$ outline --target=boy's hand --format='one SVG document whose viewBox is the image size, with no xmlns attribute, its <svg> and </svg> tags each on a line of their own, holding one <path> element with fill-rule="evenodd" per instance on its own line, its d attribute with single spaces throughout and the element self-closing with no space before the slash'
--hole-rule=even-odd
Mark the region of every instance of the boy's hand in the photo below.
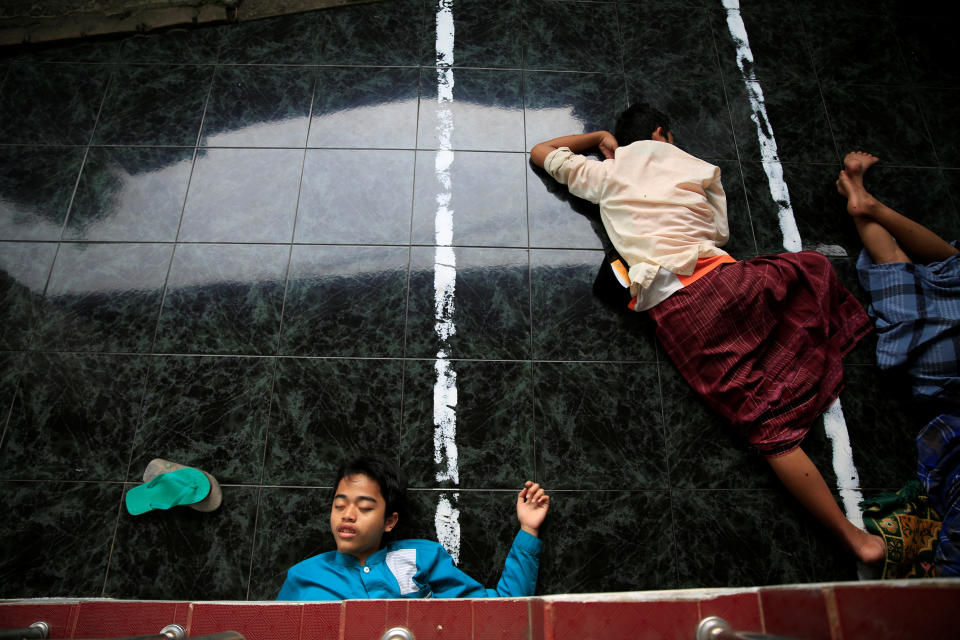
<svg viewBox="0 0 960 640">
<path fill-rule="evenodd" d="M 517 516 L 523 530 L 536 537 L 549 508 L 550 498 L 539 484 L 527 480 L 523 489 L 518 493 L 517 506 Z"/>
<path fill-rule="evenodd" d="M 597 146 L 606 159 L 613 159 L 615 150 L 619 147 L 618 142 L 614 136 L 608 132 L 602 131 L 600 134 L 600 140 Z"/>
</svg>

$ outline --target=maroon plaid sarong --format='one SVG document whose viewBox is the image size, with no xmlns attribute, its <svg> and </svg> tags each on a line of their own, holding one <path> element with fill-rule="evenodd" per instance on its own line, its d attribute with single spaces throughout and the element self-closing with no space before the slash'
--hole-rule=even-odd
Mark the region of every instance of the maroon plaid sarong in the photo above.
<svg viewBox="0 0 960 640">
<path fill-rule="evenodd" d="M 841 360 L 872 327 L 862 306 L 839 281 L 829 260 L 818 252 L 804 252 L 759 257 L 719 267 L 649 310 L 661 344 L 684 378 L 710 406 L 730 421 L 745 440 L 764 455 L 780 455 L 797 447 L 814 421 L 837 397 L 843 386 Z"/>
</svg>

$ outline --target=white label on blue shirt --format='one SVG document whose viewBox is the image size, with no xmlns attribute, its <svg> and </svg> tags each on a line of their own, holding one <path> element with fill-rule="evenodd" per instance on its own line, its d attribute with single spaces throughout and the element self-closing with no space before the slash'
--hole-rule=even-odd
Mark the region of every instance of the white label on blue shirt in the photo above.
<svg viewBox="0 0 960 640">
<path fill-rule="evenodd" d="M 385 559 L 386 564 L 396 579 L 400 589 L 400 594 L 403 595 L 419 591 L 419 587 L 414 583 L 413 578 L 417 571 L 416 558 L 416 549 L 402 549 L 388 552 Z"/>
</svg>

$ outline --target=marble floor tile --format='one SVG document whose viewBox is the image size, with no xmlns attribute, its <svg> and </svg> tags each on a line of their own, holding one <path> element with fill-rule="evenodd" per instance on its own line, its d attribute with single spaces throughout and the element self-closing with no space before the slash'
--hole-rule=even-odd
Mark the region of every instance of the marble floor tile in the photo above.
<svg viewBox="0 0 960 640">
<path fill-rule="evenodd" d="M 420 88 L 421 94 L 417 146 L 421 149 L 438 149 L 447 144 L 455 150 L 510 151 L 527 151 L 524 139 L 523 86 L 521 72 L 484 69 L 456 69 L 448 72 L 453 77 L 452 102 L 438 102 L 438 70 L 424 67 L 421 72 Z M 444 131 L 444 141 L 439 138 Z"/>
<path fill-rule="evenodd" d="M 46 291 L 43 316 L 38 326 L 37 346 L 43 348 L 100 351 L 143 352 L 149 350 L 153 342 L 162 293 L 173 247 L 168 244 L 144 244 L 122 243 L 107 244 L 83 243 L 62 243 L 59 248 Z"/>
<path fill-rule="evenodd" d="M 953 203 L 954 211 L 960 213 L 960 169 L 944 169 L 943 174 Z M 947 216 L 933 227 L 937 233 L 942 234 L 948 233 L 944 229 L 948 228 L 951 220 L 955 221 L 957 219 Z M 960 239 L 960 233 L 955 236 L 945 238 L 951 241 Z"/>
<path fill-rule="evenodd" d="M 550 514 L 541 532 L 544 542 L 537 593 L 549 594 L 610 592 L 667 589 L 677 588 L 677 554 L 670 494 L 659 491 L 624 491 L 614 490 L 552 493 Z"/>
<path fill-rule="evenodd" d="M 250 484 L 260 482 L 270 400 L 270 392 L 275 366 L 273 358 L 177 356 L 158 356 L 153 359 L 147 379 L 140 427 L 136 434 L 128 481 L 139 482 L 149 461 L 157 457 L 200 468 L 214 475 L 221 484 L 239 483 Z"/>
<path fill-rule="evenodd" d="M 622 26 L 623 50 L 623 67 L 628 76 L 669 79 L 669 84 L 688 84 L 694 79 L 688 75 L 691 70 L 698 70 L 700 75 L 716 75 L 719 71 L 715 46 L 708 12 L 703 7 L 666 7 L 643 3 L 617 5 L 618 18 Z"/>
<path fill-rule="evenodd" d="M 2 242 L 0 246 L 0 316 L 0 349 L 22 349 L 29 345 L 31 338 L 31 332 L 40 317 L 44 291 L 57 248 L 56 243 L 24 243 Z"/>
<path fill-rule="evenodd" d="M 365 244 L 382 244 L 405 245 L 410 243 L 411 208 L 414 186 L 415 152 L 406 150 L 329 149 L 309 149 L 306 154 L 296 224 L 295 241 L 304 243 Z"/>
<path fill-rule="evenodd" d="M 622 66 L 617 29 L 618 24 L 615 5 L 607 3 L 553 2 L 547 0 L 526 0 L 523 5 L 524 49 L 524 66 L 529 69 L 574 71 L 617 72 L 622 70 Z M 593 25 L 590 29 L 584 30 L 584 24 Z"/>
<path fill-rule="evenodd" d="M 255 600 L 275 600 L 286 577 L 287 570 L 294 565 L 313 556 L 337 549 L 330 528 L 330 513 L 332 498 L 330 487 L 307 488 L 303 487 L 294 488 L 263 487 L 260 492 L 248 599 Z"/>
<path fill-rule="evenodd" d="M 25 352 L 0 351 L 0 412 L 7 416 L 0 423 L 0 448 L 2 448 L 6 433 L 11 408 L 18 390 L 17 385 L 21 376 L 25 359 Z"/>
<path fill-rule="evenodd" d="M 953 61 L 960 58 L 960 50 L 955 39 L 951 36 L 953 27 L 951 20 L 945 18 L 945 13 L 937 13 L 930 15 L 901 16 L 895 23 L 896 34 L 905 63 L 909 80 L 919 85 L 960 88 L 960 73 Z M 918 6 L 935 5 L 939 3 L 919 3 Z"/>
<path fill-rule="evenodd" d="M 738 44 L 731 34 L 727 11 L 722 3 L 708 2 L 706 6 L 718 51 L 720 66 L 724 74 L 731 82 L 742 81 L 743 76 L 758 80 L 765 89 L 771 82 L 806 82 L 816 79 L 809 47 L 800 14 L 793 3 L 762 1 L 749 3 L 740 1 L 739 17 L 746 33 L 752 59 L 744 62 L 744 69 L 740 69 L 737 57 Z"/>
<path fill-rule="evenodd" d="M 370 6 L 349 6 L 339 7 L 316 13 L 318 20 L 319 63 L 326 65 L 359 65 L 416 66 L 420 60 L 424 7 L 422 0 L 386 0 Z"/>
<path fill-rule="evenodd" d="M 777 158 L 783 162 L 837 162 L 837 154 L 826 113 L 820 88 L 812 73 L 808 78 L 786 81 L 776 79 L 772 81 L 759 80 L 762 88 L 765 109 L 776 145 Z M 742 80 L 734 77 L 726 79 L 732 121 L 741 159 L 762 160 L 764 156 L 760 146 L 761 135 L 757 124 L 752 120 L 753 112 L 747 87 Z"/>
<path fill-rule="evenodd" d="M 196 144 L 213 73 L 213 67 L 200 65 L 118 65 L 115 70 L 102 106 L 93 140 L 97 144 L 175 145 L 188 146 Z"/>
<path fill-rule="evenodd" d="M 882 375 L 874 364 L 860 365 L 849 364 L 844 367 L 845 389 L 842 396 L 843 411 L 860 480 L 861 487 L 872 489 L 898 489 L 916 474 L 917 458 L 915 439 L 920 430 L 934 415 L 927 415 L 912 403 L 908 382 L 901 375 L 893 374 Z"/>
<path fill-rule="evenodd" d="M 400 460 L 412 488 L 519 489 L 524 481 L 534 476 L 533 395 L 530 362 L 468 361 L 455 360 L 448 363 L 456 388 L 456 404 L 451 409 L 452 423 L 449 428 L 456 444 L 456 466 L 458 478 L 447 477 L 447 460 L 438 463 L 435 452 L 436 422 L 434 404 L 437 374 L 435 361 L 410 360 L 405 365 L 403 428 Z"/>
<path fill-rule="evenodd" d="M 310 147 L 366 148 L 393 148 L 414 149 L 416 144 L 420 72 L 416 68 L 362 67 L 319 67 L 308 143 Z"/>
<path fill-rule="evenodd" d="M 218 66 L 204 116 L 201 144 L 216 147 L 304 147 L 306 141 L 316 70 L 310 67 L 264 66 Z"/>
<path fill-rule="evenodd" d="M 404 334 L 409 258 L 409 248 L 398 247 L 315 246 L 295 245 L 292 252 L 284 311 L 280 355 L 319 356 L 402 357 L 404 348 Z"/>
<path fill-rule="evenodd" d="M 679 67 L 658 71 L 654 74 L 638 74 L 627 69 L 627 86 L 632 102 L 645 102 L 665 113 L 670 120 L 670 127 L 676 140 L 676 145 L 691 154 L 709 161 L 721 159 L 736 160 L 738 156 L 728 109 L 723 81 L 720 74 L 700 67 L 686 68 L 682 66 L 685 62 L 679 61 Z"/>
<path fill-rule="evenodd" d="M 60 240 L 63 224 L 84 159 L 84 149 L 72 147 L 6 146 L 0 148 L 0 238 L 7 240 Z"/>
<path fill-rule="evenodd" d="M 810 570 L 809 546 L 798 505 L 794 506 L 782 489 L 760 491 L 748 490 L 694 491 L 674 490 L 672 496 L 677 546 L 677 563 L 680 588 L 724 587 L 775 584 L 789 584 L 808 581 Z"/>
<path fill-rule="evenodd" d="M 602 130 L 613 131 L 617 117 L 628 105 L 625 82 L 622 74 L 536 72 L 530 71 L 524 73 L 524 115 L 527 151 L 539 142 L 565 135 Z"/>
<path fill-rule="evenodd" d="M 138 516 L 131 516 L 124 507 L 119 518 L 115 543 L 104 588 L 104 596 L 132 598 L 142 600 L 244 600 L 247 594 L 250 562 L 256 516 L 258 488 L 223 486 L 223 504 L 218 510 L 204 514 L 185 506 L 168 510 L 154 510 Z M 124 495 L 135 485 L 126 485 Z"/>
<path fill-rule="evenodd" d="M 897 40 L 894 25 L 887 15 L 869 15 L 859 12 L 842 10 L 838 6 L 826 11 L 801 8 L 805 31 L 809 40 L 814 65 L 819 78 L 845 83 L 884 84 L 902 84 L 907 78 L 903 59 L 898 46 L 890 46 Z M 837 33 L 843 33 L 844 37 L 838 38 Z"/>
<path fill-rule="evenodd" d="M 97 121 L 98 113 L 112 70 L 109 65 L 15 63 L 10 65 L 0 98 L 0 143 L 81 144 L 87 144 Z"/>
<path fill-rule="evenodd" d="M 264 474 L 264 483 L 283 485 L 328 486 L 339 465 L 354 456 L 367 452 L 389 455 L 399 450 L 401 431 L 401 394 L 403 387 L 403 364 L 400 360 L 279 358 L 272 394 L 272 405 Z"/>
<path fill-rule="evenodd" d="M 527 155 L 518 153 L 493 153 L 455 152 L 451 155 L 420 150 L 417 154 L 413 212 L 412 242 L 416 244 L 436 245 L 439 231 L 436 219 L 439 210 L 444 209 L 452 211 L 452 245 L 526 247 L 528 243 L 525 180 Z"/>
<path fill-rule="evenodd" d="M 616 483 L 621 490 L 663 490 L 668 488 L 667 462 L 657 363 L 594 363 L 578 362 L 534 364 L 534 381 L 537 476 L 544 484 L 555 490 L 602 490 L 610 487 L 612 468 L 616 468 Z"/>
<path fill-rule="evenodd" d="M 276 353 L 283 305 L 284 284 L 290 249 L 284 245 L 199 245 L 179 244 L 175 251 L 157 328 L 156 351 L 171 353 L 219 353 L 272 355 Z"/>
<path fill-rule="evenodd" d="M 953 125 L 958 115 L 958 99 L 960 95 L 960 89 L 952 88 L 950 89 L 927 89 L 917 92 L 917 97 L 936 152 L 939 165 L 943 167 L 960 168 L 960 151 L 958 151 L 958 135 Z"/>
<path fill-rule="evenodd" d="M 600 301 L 593 293 L 593 284 L 604 260 L 604 253 L 597 251 L 563 250 L 533 250 L 531 254 L 531 310 L 533 326 L 533 354 L 535 359 L 556 360 L 619 360 L 655 362 L 657 358 L 653 326 L 646 314 L 640 314 L 624 309 L 615 309 Z"/>
<path fill-rule="evenodd" d="M 495 11 L 490 11 L 490 5 L 483 0 L 459 0 L 450 6 L 454 36 L 452 61 L 437 50 L 437 44 L 446 42 L 445 13 L 441 11 L 437 2 L 425 0 L 425 26 L 421 51 L 421 64 L 425 66 L 450 65 L 457 67 L 518 68 L 522 67 L 522 29 L 521 12 L 522 0 L 504 0 L 498 3 Z"/>
<path fill-rule="evenodd" d="M 27 357 L 0 454 L 1 475 L 6 479 L 122 481 L 126 475 L 133 435 L 137 427 L 147 363 L 142 357 L 45 353 L 33 353 Z"/>
<path fill-rule="evenodd" d="M 769 488 L 778 486 L 777 480 L 762 456 L 748 450 L 735 433 L 731 425 L 700 400 L 672 364 L 666 361 L 659 367 L 661 391 L 663 399 L 663 415 L 670 486 L 674 489 L 716 489 Z"/>
<path fill-rule="evenodd" d="M 406 330 L 406 353 L 408 357 L 433 358 L 441 348 L 449 358 L 523 359 L 530 358 L 530 296 L 529 258 L 527 250 L 513 249 L 458 248 L 454 250 L 455 275 L 448 274 L 446 256 L 438 257 L 434 247 L 414 247 L 411 251 L 409 295 Z M 456 328 L 446 340 L 442 339 L 435 328 L 437 322 L 436 299 L 438 286 L 435 273 L 437 263 L 442 267 L 441 278 L 454 278 L 455 304 L 443 316 Z"/>
<path fill-rule="evenodd" d="M 288 243 L 292 240 L 304 154 L 301 149 L 200 149 L 197 153 L 178 239 L 187 242 L 267 242 Z"/>
<path fill-rule="evenodd" d="M 193 163 L 193 148 L 129 147 L 93 147 L 88 151 L 63 233 L 64 239 L 94 241 L 148 241 L 173 242 L 176 238 Z"/>
<path fill-rule="evenodd" d="M 866 150 L 882 158 L 888 163 L 921 166 L 936 166 L 937 162 L 932 141 L 923 123 L 923 119 L 913 90 L 900 86 L 847 86 L 831 83 L 823 83 L 823 92 L 826 106 L 840 157 L 850 150 Z M 896 103 L 897 109 L 889 108 Z"/>
<path fill-rule="evenodd" d="M 222 42 L 218 59 L 221 64 L 317 64 L 317 26 L 319 19 L 316 12 L 283 15 L 265 19 L 242 22 L 222 28 Z"/>
<path fill-rule="evenodd" d="M 184 29 L 175 29 L 153 34 L 138 34 L 124 39 L 119 45 L 121 58 L 124 62 L 137 63 L 167 63 L 212 64 L 217 62 L 220 45 L 225 31 L 221 29 L 209 28 L 188 28 Z"/>
<path fill-rule="evenodd" d="M 557 182 L 545 171 L 528 162 L 527 167 L 527 207 L 530 241 L 531 247 L 586 249 L 601 249 L 610 245 L 600 220 L 599 206 L 570 194 L 566 186 Z"/>
<path fill-rule="evenodd" d="M 42 62 L 66 62 L 109 63 L 114 62 L 121 49 L 119 41 L 109 39 L 87 40 L 61 42 L 53 41 L 25 47 L 12 57 L 17 61 Z"/>
<path fill-rule="evenodd" d="M 49 597 L 54 594 L 60 597 L 101 597 L 123 488 L 121 484 L 88 482 L 1 482 L 0 487 L 0 503 L 6 522 L 0 533 L 0 598 Z"/>
</svg>

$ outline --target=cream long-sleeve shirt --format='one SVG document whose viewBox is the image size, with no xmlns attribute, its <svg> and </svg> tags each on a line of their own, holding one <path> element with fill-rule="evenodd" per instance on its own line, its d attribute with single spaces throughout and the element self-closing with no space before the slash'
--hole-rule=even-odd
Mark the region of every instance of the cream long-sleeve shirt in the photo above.
<svg viewBox="0 0 960 640">
<path fill-rule="evenodd" d="M 613 245 L 628 264 L 632 295 L 643 295 L 643 290 L 650 288 L 661 267 L 676 275 L 693 274 L 698 259 L 727 254 L 720 248 L 729 238 L 726 204 L 719 168 L 695 157 L 668 143 L 646 140 L 617 148 L 613 159 L 601 161 L 571 152 L 567 147 L 557 148 L 546 157 L 545 168 L 556 180 L 567 185 L 571 193 L 599 205 L 602 221 Z"/>
</svg>

